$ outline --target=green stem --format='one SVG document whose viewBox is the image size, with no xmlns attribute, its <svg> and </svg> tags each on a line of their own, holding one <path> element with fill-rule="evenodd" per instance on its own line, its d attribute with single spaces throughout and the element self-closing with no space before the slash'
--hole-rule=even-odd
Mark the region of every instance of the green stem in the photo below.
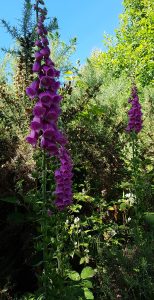
<svg viewBox="0 0 154 300">
<path fill-rule="evenodd" d="M 137 142 L 137 138 L 135 134 L 135 132 L 132 136 L 132 144 L 133 160 L 132 162 L 133 166 L 133 174 L 134 180 L 133 180 L 135 196 L 136 196 L 136 202 L 138 206 L 138 200 L 137 185 L 137 170 L 138 168 L 136 160 L 137 156 L 137 150 L 136 152 Z"/>
<path fill-rule="evenodd" d="M 46 156 L 45 151 L 43 151 L 42 164 L 42 196 L 43 200 L 42 213 L 42 231 L 43 249 L 43 254 L 44 270 L 43 283 L 45 295 L 45 299 L 47 299 L 48 278 L 48 271 L 47 264 L 48 254 L 47 235 L 47 198 L 46 191 L 47 173 Z"/>
<path fill-rule="evenodd" d="M 47 195 L 46 191 L 47 177 L 47 173 L 46 154 L 44 150 L 42 153 L 42 203 L 42 233 L 43 251 L 43 262 L 44 266 L 43 283 L 44 290 L 45 300 L 48 300 L 48 266 L 47 262 L 48 258 L 48 252 L 47 233 Z M 38 9 L 38 1 L 36 0 L 36 20 L 38 24 L 38 16 L 39 18 Z"/>
<path fill-rule="evenodd" d="M 134 175 L 133 173 L 135 179 L 136 172 L 135 159 L 135 139 L 133 135 L 132 137 L 132 145 L 133 159 L 133 171 Z"/>
</svg>

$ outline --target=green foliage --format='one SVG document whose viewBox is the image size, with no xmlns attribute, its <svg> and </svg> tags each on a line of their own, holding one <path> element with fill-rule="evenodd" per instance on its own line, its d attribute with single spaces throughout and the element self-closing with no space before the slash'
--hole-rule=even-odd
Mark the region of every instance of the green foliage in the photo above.
<svg viewBox="0 0 154 300">
<path fill-rule="evenodd" d="M 62 77 L 65 73 L 71 72 L 71 74 L 73 69 L 75 72 L 75 68 L 73 68 L 73 66 L 70 60 L 71 55 L 75 52 L 76 48 L 76 46 L 77 38 L 71 38 L 68 45 L 67 43 L 66 43 L 60 39 L 60 35 L 57 31 L 56 33 L 50 33 L 49 38 L 50 36 L 51 46 L 51 56 L 52 60 L 56 62 L 56 66 L 60 69 Z"/>
<path fill-rule="evenodd" d="M 81 278 L 84 279 L 86 279 L 94 276 L 95 272 L 94 271 L 91 267 L 86 267 L 82 270 L 81 274 Z"/>
<path fill-rule="evenodd" d="M 42 218 L 43 202 L 41 191 L 42 183 L 42 157 L 40 151 L 36 150 L 33 158 L 33 150 L 25 142 L 25 136 L 27 132 L 31 115 L 31 105 L 24 92 L 27 81 L 31 81 L 31 65 L 33 61 L 33 45 L 35 24 L 32 19 L 31 0 L 25 0 L 23 20 L 19 28 L 11 27 L 6 21 L 2 21 L 3 25 L 17 42 L 15 54 L 20 54 L 14 65 L 13 82 L 7 81 L 6 64 L 10 57 L 6 57 L 1 67 L 0 84 L 1 116 L 2 121 L 0 126 L 1 156 L 0 164 L 3 174 L 1 182 L 1 216 L 0 233 L 1 241 L 0 248 L 1 258 L 0 262 L 1 294 L 9 298 L 13 292 L 13 299 L 32 300 L 45 300 L 43 285 L 46 279 L 48 284 L 48 299 L 75 300 L 95 299 L 107 300 L 120 298 L 125 299 L 153 299 L 154 291 L 153 278 L 154 274 L 153 263 L 153 203 L 152 199 L 153 161 L 153 131 L 153 103 L 154 91 L 151 84 L 152 78 L 152 49 L 153 37 L 152 32 L 153 4 L 151 0 L 124 0 L 124 12 L 121 17 L 121 25 L 116 34 L 116 42 L 107 35 L 106 40 L 108 52 L 95 51 L 83 67 L 77 70 L 70 61 L 70 57 L 76 49 L 76 38 L 70 40 L 69 45 L 62 41 L 59 34 L 52 32 L 58 29 L 57 19 L 53 19 L 48 25 L 52 51 L 51 55 L 57 66 L 61 69 L 64 82 L 61 92 L 63 96 L 62 113 L 60 124 L 61 128 L 67 133 L 74 164 L 74 201 L 72 206 L 64 212 L 57 212 L 53 204 L 53 195 L 54 185 L 53 174 L 56 161 L 52 159 L 47 159 L 47 195 L 46 210 L 51 209 L 51 217 L 46 213 Z M 143 110 L 144 127 L 138 138 L 136 149 L 136 155 L 132 160 L 132 139 L 126 132 L 128 105 L 127 101 L 130 95 L 130 88 L 132 79 L 136 81 Z M 25 267 L 29 267 L 34 276 L 33 286 L 27 287 L 27 280 L 23 281 L 28 290 L 23 290 L 18 285 L 22 267 L 26 278 Z M 44 261 L 47 261 L 46 274 L 43 273 Z M 46 258 L 43 257 L 44 244 L 46 247 Z M 131 166 L 135 166 L 135 174 Z M 26 47 L 30 41 L 30 48 Z"/>
<path fill-rule="evenodd" d="M 154 41 L 152 28 L 153 26 L 153 19 L 154 15 L 153 10 L 154 6 L 152 0 L 146 0 L 148 1 L 140 0 L 142 1 L 134 0 L 125 0 L 124 3 L 124 11 L 121 15 L 121 19 L 120 28 L 116 32 L 116 41 L 110 37 L 107 36 L 106 40 L 106 44 L 108 48 L 107 53 L 102 53 L 100 52 L 96 54 L 96 62 L 100 67 L 103 66 L 116 77 L 120 76 L 122 72 L 126 73 L 128 77 L 135 77 L 143 86 L 147 85 L 151 83 L 153 79 L 153 45 Z"/>
<path fill-rule="evenodd" d="M 75 165 L 75 170 L 78 175 L 77 168 L 82 170 L 81 179 L 83 185 L 83 180 L 90 185 L 92 192 L 95 192 L 95 188 L 100 194 L 102 190 L 107 190 L 108 196 L 111 195 L 113 187 L 115 193 L 115 187 L 117 180 L 124 176 L 123 165 L 123 157 L 122 150 L 125 142 L 122 137 L 126 123 L 126 100 L 129 95 L 129 85 L 128 81 L 124 76 L 118 79 L 111 79 L 109 85 L 107 80 L 104 79 L 103 75 L 105 71 L 101 69 L 96 68 L 94 64 L 90 61 L 81 71 L 74 86 L 71 95 L 66 95 L 63 105 L 63 113 L 62 117 L 63 125 L 69 137 L 70 142 Z"/>
</svg>

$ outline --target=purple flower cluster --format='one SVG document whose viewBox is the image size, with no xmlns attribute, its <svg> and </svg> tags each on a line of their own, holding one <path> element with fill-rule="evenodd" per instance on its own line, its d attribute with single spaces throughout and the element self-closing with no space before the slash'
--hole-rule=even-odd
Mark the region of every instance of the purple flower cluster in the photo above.
<svg viewBox="0 0 154 300">
<path fill-rule="evenodd" d="M 60 159 L 61 165 L 59 169 L 55 171 L 55 179 L 57 184 L 55 192 L 54 192 L 56 196 L 56 200 L 55 203 L 58 208 L 62 210 L 64 207 L 70 205 L 72 202 L 72 192 L 71 188 L 72 182 L 72 161 L 67 150 L 63 147 L 61 147 L 59 151 L 60 155 Z"/>
<path fill-rule="evenodd" d="M 132 106 L 128 113 L 129 120 L 128 125 L 126 129 L 127 133 L 134 132 L 137 134 L 141 131 L 142 127 L 143 120 L 142 119 L 142 115 L 141 106 L 139 102 L 139 99 L 137 91 L 137 87 L 134 85 L 133 84 L 132 90 L 131 97 L 128 101 Z"/>
<path fill-rule="evenodd" d="M 34 107 L 33 112 L 33 118 L 30 125 L 31 129 L 30 133 L 26 139 L 28 143 L 35 147 L 39 140 L 39 143 L 42 149 L 45 149 L 50 156 L 55 156 L 60 159 L 61 164 L 60 172 L 64 172 L 64 183 L 66 183 L 66 188 L 63 187 L 63 194 L 58 195 L 60 180 L 59 182 L 59 177 L 55 176 L 56 182 L 57 180 L 56 197 L 57 197 L 56 202 L 57 207 L 62 208 L 68 205 L 72 202 L 71 185 L 71 180 L 68 180 L 70 175 L 71 169 L 71 160 L 68 153 L 64 148 L 67 142 L 66 138 L 58 128 L 57 121 L 58 123 L 58 118 L 61 112 L 60 105 L 62 98 L 58 93 L 58 90 L 60 86 L 60 82 L 56 79 L 60 76 L 60 72 L 55 68 L 53 61 L 50 59 L 50 50 L 48 46 L 49 42 L 47 36 L 47 30 L 44 25 L 44 22 L 46 18 L 47 12 L 46 8 L 43 9 L 39 7 L 39 3 L 44 5 L 44 0 L 37 0 L 37 4 L 33 7 L 37 10 L 38 18 L 37 29 L 38 38 L 35 43 L 37 49 L 35 53 L 35 60 L 33 66 L 33 71 L 36 75 L 36 78 L 30 85 L 26 90 L 27 95 L 29 96 L 31 100 L 36 99 L 37 101 Z M 66 192 L 68 189 L 69 185 L 69 189 L 68 193 Z M 62 161 L 65 160 L 65 163 Z M 62 157 L 62 153 L 64 153 Z"/>
<path fill-rule="evenodd" d="M 57 129 L 57 122 L 59 115 L 61 111 L 59 105 L 61 100 L 61 96 L 56 93 L 61 83 L 57 79 L 61 73 L 55 69 L 54 64 L 50 58 L 50 50 L 48 46 L 49 43 L 47 37 L 47 30 L 44 25 L 45 17 L 47 13 L 46 9 L 42 9 L 38 7 L 38 12 L 40 13 L 37 26 L 38 40 L 34 43 L 37 47 L 37 51 L 35 53 L 35 61 L 33 65 L 33 72 L 39 75 L 37 77 L 30 85 L 26 90 L 27 95 L 32 99 L 37 98 L 38 100 L 33 110 L 33 119 L 31 123 L 31 131 L 28 137 L 27 136 L 27 141 L 34 146 L 36 146 L 39 137 L 41 136 L 40 144 L 42 148 L 46 149 L 50 155 L 58 155 L 58 143 L 64 143 L 65 145 L 65 140 L 62 136 L 61 132 Z M 38 1 L 38 3 L 43 3 L 43 1 Z"/>
</svg>

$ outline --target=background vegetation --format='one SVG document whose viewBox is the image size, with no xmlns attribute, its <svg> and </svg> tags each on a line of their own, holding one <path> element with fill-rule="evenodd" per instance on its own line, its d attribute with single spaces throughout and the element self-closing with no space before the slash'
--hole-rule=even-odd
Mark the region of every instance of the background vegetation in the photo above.
<svg viewBox="0 0 154 300">
<path fill-rule="evenodd" d="M 62 80 L 61 93 L 63 97 L 62 112 L 60 125 L 67 134 L 74 165 L 74 204 L 67 211 L 58 213 L 53 210 L 51 200 L 51 190 L 53 186 L 53 162 L 48 160 L 48 204 L 52 211 L 52 216 L 47 218 L 48 230 L 49 265 L 48 270 L 51 279 L 49 289 L 51 299 L 138 299 L 152 300 L 154 296 L 153 239 L 154 222 L 153 189 L 153 102 L 154 90 L 152 85 L 153 73 L 153 48 L 154 36 L 152 30 L 154 14 L 154 4 L 152 0 L 124 0 L 124 9 L 121 19 L 120 27 L 116 30 L 116 38 L 107 36 L 105 40 L 107 47 L 107 52 L 94 51 L 83 67 L 75 68 L 69 59 L 76 47 L 76 38 L 71 39 L 69 45 L 62 41 L 58 32 L 58 26 L 56 18 L 49 22 L 48 26 L 51 43 L 51 55 L 58 67 L 62 72 Z M 41 156 L 39 151 L 34 151 L 25 141 L 31 115 L 32 105 L 25 94 L 25 88 L 32 78 L 31 69 L 33 61 L 33 45 L 35 37 L 31 1 L 24 0 L 24 12 L 21 28 L 12 27 L 2 19 L 2 23 L 15 40 L 15 50 L 7 50 L 4 59 L 1 63 L 0 82 L 1 119 L 0 130 L 0 170 L 1 174 L 0 193 L 0 299 L 44 299 L 41 286 L 42 274 L 42 252 L 40 214 L 41 198 L 40 194 L 41 182 Z M 137 156 L 136 164 L 137 168 L 136 180 L 137 188 L 137 198 L 134 189 L 134 175 L 132 167 L 132 152 L 131 137 L 124 131 L 127 125 L 128 99 L 130 95 L 132 80 L 136 82 L 142 107 L 144 123 L 142 132 L 138 135 Z M 8 76 L 8 62 L 11 69 L 11 80 Z"/>
</svg>

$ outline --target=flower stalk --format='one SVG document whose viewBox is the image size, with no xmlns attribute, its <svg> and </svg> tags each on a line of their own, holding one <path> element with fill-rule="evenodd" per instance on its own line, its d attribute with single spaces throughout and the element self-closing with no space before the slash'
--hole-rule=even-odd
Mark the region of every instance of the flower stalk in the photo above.
<svg viewBox="0 0 154 300">
<path fill-rule="evenodd" d="M 30 126 L 31 130 L 26 139 L 34 148 L 38 145 L 49 155 L 47 156 L 56 157 L 60 164 L 60 168 L 55 173 L 56 189 L 54 193 L 55 199 L 55 205 L 59 210 L 63 210 L 65 207 L 69 206 L 72 202 L 72 162 L 68 150 L 66 150 L 67 140 L 63 133 L 59 130 L 58 125 L 59 117 L 61 112 L 60 103 L 63 97 L 58 92 L 61 83 L 58 80 L 60 73 L 55 67 L 54 63 L 50 57 L 50 51 L 48 37 L 47 38 L 48 31 L 44 24 L 46 18 L 47 12 L 46 8 L 40 8 L 40 4 L 44 6 L 44 1 L 40 0 L 37 0 L 34 9 L 36 10 L 37 22 L 37 26 L 36 30 L 38 37 L 35 43 L 36 48 L 35 59 L 33 66 L 33 73 L 36 74 L 35 79 L 26 90 L 27 94 L 32 101 L 37 100 L 33 109 L 33 118 Z"/>
<path fill-rule="evenodd" d="M 48 289 L 48 269 L 47 265 L 48 257 L 48 252 L 47 233 L 47 195 L 46 191 L 47 173 L 46 155 L 45 151 L 42 151 L 42 229 L 43 247 L 43 256 L 44 268 L 43 281 L 43 285 L 44 289 L 45 299 L 47 299 Z"/>
<path fill-rule="evenodd" d="M 139 204 L 138 187 L 138 183 L 137 185 L 138 179 L 138 154 L 137 150 L 138 134 L 142 129 L 143 126 L 141 125 L 143 124 L 142 115 L 141 105 L 139 102 L 139 100 L 137 88 L 135 84 L 133 84 L 131 93 L 131 97 L 128 99 L 128 103 L 132 104 L 131 105 L 131 107 L 128 113 L 128 124 L 126 130 L 127 133 L 129 133 L 132 141 L 132 161 L 133 181 L 133 187 L 136 198 L 136 203 L 137 205 Z"/>
<path fill-rule="evenodd" d="M 36 50 L 34 56 L 34 62 L 32 70 L 35 75 L 35 79 L 26 89 L 26 93 L 32 101 L 35 101 L 33 112 L 33 117 L 30 126 L 31 131 L 30 132 L 26 139 L 28 143 L 34 147 L 40 146 L 42 154 L 42 216 L 41 229 L 42 233 L 43 255 L 44 270 L 43 271 L 43 284 L 45 299 L 48 300 L 49 283 L 49 275 L 48 262 L 49 258 L 48 247 L 48 220 L 50 213 L 50 211 L 47 206 L 47 168 L 47 157 L 55 157 L 59 163 L 59 169 L 56 170 L 54 176 L 56 184 L 56 188 L 53 194 L 55 198 L 54 204 L 58 210 L 63 210 L 72 203 L 72 170 L 73 164 L 69 152 L 66 148 L 68 142 L 63 133 L 59 130 L 58 125 L 59 118 L 61 111 L 60 104 L 62 100 L 62 96 L 58 92 L 60 85 L 60 81 L 57 80 L 60 76 L 60 72 L 56 68 L 54 63 L 50 57 L 50 51 L 48 37 L 48 32 L 44 22 L 46 20 L 47 10 L 45 7 L 41 9 L 40 5 L 44 5 L 44 0 L 36 0 L 36 4 L 33 6 L 36 12 L 37 26 L 36 30 L 37 34 L 37 39 L 35 43 Z"/>
</svg>

